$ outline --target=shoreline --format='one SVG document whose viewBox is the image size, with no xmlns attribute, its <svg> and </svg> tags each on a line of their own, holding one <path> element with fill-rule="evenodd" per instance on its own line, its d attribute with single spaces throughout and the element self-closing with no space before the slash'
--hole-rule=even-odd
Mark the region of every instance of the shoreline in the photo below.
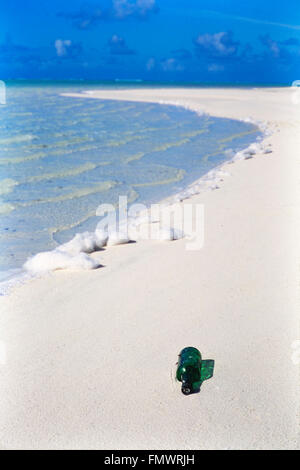
<svg viewBox="0 0 300 470">
<path fill-rule="evenodd" d="M 299 339 L 298 296 L 299 225 L 295 218 L 299 211 L 299 194 L 296 187 L 296 150 L 299 139 L 299 110 L 290 103 L 287 89 L 231 90 L 176 89 L 97 91 L 97 98 L 117 99 L 151 101 L 176 99 L 191 106 L 198 106 L 215 116 L 265 121 L 273 133 L 263 140 L 272 145 L 273 154 L 259 154 L 248 161 L 242 160 L 230 166 L 231 176 L 223 180 L 219 191 L 210 191 L 192 196 L 190 202 L 204 204 L 206 215 L 206 239 L 204 248 L 192 255 L 184 249 L 183 239 L 169 244 L 148 242 L 110 248 L 91 255 L 104 261 L 105 269 L 85 272 L 56 272 L 46 278 L 34 280 L 16 289 L 7 297 L 0 299 L 4 313 L 1 322 L 8 348 L 8 365 L 3 372 L 9 384 L 1 392 L 3 406 L 0 414 L 6 421 L 0 432 L 3 447 L 48 448 L 116 448 L 231 448 L 297 448 L 299 407 L 297 393 L 299 369 L 290 359 L 292 341 Z M 185 398 L 180 395 L 180 387 L 169 380 L 170 369 L 180 349 L 190 343 L 199 347 L 205 358 L 216 359 L 215 376 L 203 386 L 200 394 Z M 133 366 L 143 384 L 134 378 L 134 392 L 127 379 Z M 247 365 L 256 357 L 254 378 Z M 120 355 L 129 359 L 119 367 L 115 364 Z M 104 383 L 111 382 L 110 397 L 105 395 Z M 273 365 L 283 363 L 284 377 Z M 24 397 L 14 390 L 24 383 Z M 100 356 L 105 366 L 103 372 L 97 368 Z M 28 373 L 22 379 L 17 376 L 22 369 Z M 177 409 L 183 409 L 183 416 L 178 418 Z M 111 367 L 116 373 L 115 379 L 110 373 Z M 31 412 L 35 418 L 30 425 Z M 72 396 L 75 383 L 78 387 Z"/>
<path fill-rule="evenodd" d="M 172 193 L 168 196 L 158 201 L 146 204 L 147 208 L 144 212 L 149 214 L 150 208 L 152 204 L 159 204 L 165 206 L 172 206 L 201 193 L 204 191 L 219 189 L 218 184 L 223 181 L 224 177 L 230 174 L 226 170 L 228 164 L 232 164 L 240 160 L 252 158 L 258 153 L 272 153 L 271 144 L 265 146 L 264 142 L 265 138 L 272 134 L 266 123 L 246 118 L 238 120 L 246 123 L 250 123 L 257 127 L 262 135 L 258 137 L 248 146 L 237 152 L 232 151 L 230 157 L 224 162 L 219 164 L 200 177 L 190 183 L 178 192 Z M 23 268 L 27 262 L 36 256 L 45 253 L 44 250 L 28 258 L 22 267 L 15 268 L 11 269 L 0 283 L 0 296 L 10 295 L 11 291 L 32 280 L 46 276 L 55 270 L 51 269 L 35 273 L 29 271 Z M 192 106 L 180 101 L 165 101 L 152 101 L 157 104 L 164 104 L 182 108 L 201 116 L 208 114 L 203 112 L 198 106 Z M 99 99 L 97 91 L 87 90 L 82 93 L 60 93 L 61 96 Z M 59 244 L 52 250 L 48 253 L 53 253 L 60 249 L 63 245 Z M 77 269 L 86 269 L 84 266 L 87 259 L 82 261 L 82 267 Z M 92 267 L 92 261 L 87 269 L 97 269 L 97 266 Z M 84 235 L 85 232 L 77 232 L 76 236 Z M 153 223 L 150 221 L 146 224 L 150 227 Z M 141 215 L 137 215 L 135 219 L 138 220 Z M 62 269 L 72 269 L 71 266 Z M 66 244 L 73 241 L 70 239 Z M 146 225 L 142 221 L 141 225 Z M 89 232 L 91 236 L 94 232 Z M 121 100 L 118 96 L 117 101 Z M 108 94 L 106 89 L 105 94 Z M 91 253 L 87 252 L 88 256 Z M 13 270 L 16 273 L 12 274 Z M 109 100 L 111 98 L 104 98 Z M 138 99 L 135 101 L 142 101 Z"/>
</svg>

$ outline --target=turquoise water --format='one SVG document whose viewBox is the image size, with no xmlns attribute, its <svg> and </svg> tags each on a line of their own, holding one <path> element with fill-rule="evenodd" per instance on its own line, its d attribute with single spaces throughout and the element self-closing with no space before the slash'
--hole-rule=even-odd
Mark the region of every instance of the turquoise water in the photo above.
<svg viewBox="0 0 300 470">
<path fill-rule="evenodd" d="M 191 111 L 169 105 L 110 101 L 64 97 L 59 93 L 83 91 L 84 87 L 77 85 L 66 89 L 58 86 L 29 86 L 7 87 L 7 104 L 0 106 L 0 222 L 0 271 L 20 267 L 28 257 L 41 251 L 49 250 L 70 239 L 77 233 L 87 230 L 94 231 L 99 218 L 94 214 L 100 203 L 117 203 L 119 195 L 128 195 L 128 202 L 141 202 L 149 204 L 179 191 L 227 159 L 226 150 L 240 151 L 261 136 L 258 128 L 252 124 L 228 119 L 216 118 L 206 115 L 200 116 Z"/>
</svg>

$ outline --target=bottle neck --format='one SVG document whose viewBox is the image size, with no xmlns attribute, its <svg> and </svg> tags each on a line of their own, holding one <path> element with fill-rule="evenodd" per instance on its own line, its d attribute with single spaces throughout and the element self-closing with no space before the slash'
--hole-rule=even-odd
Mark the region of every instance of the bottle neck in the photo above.
<svg viewBox="0 0 300 470">
<path fill-rule="evenodd" d="M 187 395 L 191 393 L 193 388 L 191 378 L 187 372 L 184 372 L 181 377 L 182 387 L 182 394 L 183 392 L 186 396 Z"/>
</svg>

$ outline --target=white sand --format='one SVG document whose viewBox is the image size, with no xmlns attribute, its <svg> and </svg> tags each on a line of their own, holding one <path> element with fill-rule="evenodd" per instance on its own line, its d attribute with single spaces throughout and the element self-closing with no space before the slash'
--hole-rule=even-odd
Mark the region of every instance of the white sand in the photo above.
<svg viewBox="0 0 300 470">
<path fill-rule="evenodd" d="M 257 155 L 252 159 L 225 165 L 230 174 L 218 189 L 195 196 L 189 202 L 205 204 L 205 247 L 198 251 L 186 251 L 184 240 L 160 243 L 152 241 L 113 247 L 91 256 L 101 259 L 105 267 L 95 271 L 81 272 L 59 271 L 15 289 L 9 297 L 1 298 L 0 339 L 7 345 L 7 364 L 0 366 L 0 440 L 2 448 L 49 449 L 61 448 L 148 449 L 299 449 L 299 366 L 291 362 L 292 342 L 299 339 L 299 299 L 297 290 L 299 277 L 299 189 L 300 105 L 291 104 L 291 89 L 172 89 L 141 90 L 96 92 L 99 98 L 152 101 L 176 101 L 218 116 L 263 120 L 275 132 L 265 141 L 272 144 L 273 153 Z M 203 384 L 201 393 L 185 397 L 172 377 L 178 352 L 187 345 L 199 347 L 205 359 L 215 359 L 215 376 Z"/>
</svg>

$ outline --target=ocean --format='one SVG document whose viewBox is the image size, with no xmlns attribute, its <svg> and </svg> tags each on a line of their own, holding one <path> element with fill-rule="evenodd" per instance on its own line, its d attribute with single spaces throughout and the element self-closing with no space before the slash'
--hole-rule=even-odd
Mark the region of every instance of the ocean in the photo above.
<svg viewBox="0 0 300 470">
<path fill-rule="evenodd" d="M 80 92 L 90 89 L 91 85 L 36 84 L 26 85 L 22 84 L 8 86 L 6 105 L 0 105 L 0 280 L 20 269 L 28 257 L 40 252 L 53 249 L 62 243 L 69 241 L 77 233 L 95 230 L 99 217 L 95 216 L 97 207 L 103 203 L 117 204 L 120 195 L 127 196 L 129 202 L 139 202 L 147 205 L 179 192 L 247 146 L 261 137 L 261 133 L 257 126 L 249 122 L 220 118 L 198 113 L 174 105 L 77 98 L 61 96 L 64 92 Z"/>
</svg>

